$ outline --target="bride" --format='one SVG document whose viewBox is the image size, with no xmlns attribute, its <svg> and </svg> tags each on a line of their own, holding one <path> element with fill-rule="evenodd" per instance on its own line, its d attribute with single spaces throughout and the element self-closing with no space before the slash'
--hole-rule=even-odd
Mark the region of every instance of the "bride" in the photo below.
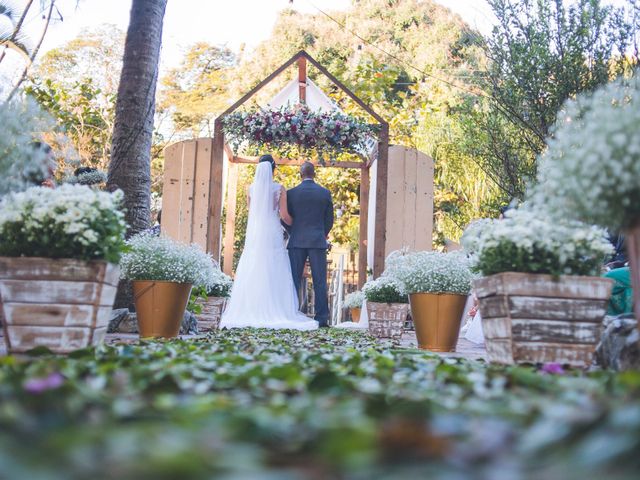
<svg viewBox="0 0 640 480">
<path fill-rule="evenodd" d="M 292 220 L 287 208 L 286 189 L 272 180 L 275 163 L 271 155 L 263 155 L 258 164 L 253 182 L 249 189 L 249 212 L 245 244 L 237 269 L 231 296 L 221 319 L 220 328 L 235 328 L 248 327 L 282 329 L 312 330 L 318 328 L 318 322 L 309 318 L 300 312 L 292 275 L 289 257 L 285 245 L 281 220 L 291 226 Z"/>
</svg>

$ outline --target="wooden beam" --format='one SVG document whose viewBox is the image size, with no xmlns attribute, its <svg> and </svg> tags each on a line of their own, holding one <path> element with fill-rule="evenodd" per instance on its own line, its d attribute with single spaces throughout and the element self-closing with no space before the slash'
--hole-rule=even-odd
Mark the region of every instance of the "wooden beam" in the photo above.
<svg viewBox="0 0 640 480">
<path fill-rule="evenodd" d="M 299 59 L 303 54 L 307 55 L 304 51 L 300 51 L 283 64 L 253 88 L 219 116 L 218 119 L 220 119 L 234 111 L 265 86 L 268 84 L 281 73 Z"/>
<path fill-rule="evenodd" d="M 209 202 L 207 233 L 207 252 L 211 254 L 216 261 L 220 263 L 220 240 L 222 199 L 223 195 L 222 188 L 223 164 L 224 160 L 224 134 L 222 128 L 221 118 L 219 116 L 214 123 L 214 136 L 211 157 L 208 198 Z"/>
<path fill-rule="evenodd" d="M 380 130 L 377 166 L 375 218 L 374 262 L 373 269 L 374 278 L 378 278 L 382 274 L 384 270 L 386 239 L 387 198 L 388 164 L 389 142 L 389 129 L 388 124 L 383 124 Z"/>
<path fill-rule="evenodd" d="M 349 168 L 354 168 L 361 169 L 366 167 L 365 162 L 336 162 L 332 163 L 327 163 L 324 167 Z M 278 165 L 291 166 L 298 166 L 309 160 L 299 159 L 283 159 L 274 157 L 274 159 Z M 233 160 L 234 163 L 249 164 L 258 164 L 259 156 L 250 156 L 246 157 L 240 156 L 235 156 Z M 317 162 L 311 162 L 318 166 L 323 167 Z"/>
<path fill-rule="evenodd" d="M 361 171 L 360 196 L 359 238 L 358 282 L 358 286 L 360 290 L 366 282 L 367 277 L 368 237 L 368 221 L 369 203 L 370 181 L 370 170 L 364 167 Z"/>
<path fill-rule="evenodd" d="M 297 61 L 298 65 L 298 71 L 299 93 L 299 101 L 302 105 L 306 103 L 306 96 L 307 74 L 307 68 L 306 59 L 304 56 L 300 56 Z"/>
<path fill-rule="evenodd" d="M 310 62 L 322 73 L 326 76 L 364 110 L 377 120 L 381 125 L 388 124 L 385 120 L 370 107 L 366 104 L 358 97 L 345 85 L 314 59 L 306 52 L 303 50 L 297 54 L 305 57 Z"/>
<path fill-rule="evenodd" d="M 226 216 L 224 240 L 224 272 L 228 275 L 232 275 L 233 267 L 234 249 L 235 227 L 237 200 L 238 171 L 239 167 L 236 163 L 230 163 L 228 169 L 226 200 Z"/>
</svg>

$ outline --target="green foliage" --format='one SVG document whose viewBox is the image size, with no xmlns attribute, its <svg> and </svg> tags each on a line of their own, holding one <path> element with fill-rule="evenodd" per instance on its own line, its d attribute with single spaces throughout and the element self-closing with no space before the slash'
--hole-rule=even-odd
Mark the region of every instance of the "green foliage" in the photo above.
<svg viewBox="0 0 640 480">
<path fill-rule="evenodd" d="M 635 1 L 624 7 L 603 6 L 601 0 L 580 0 L 570 3 L 553 0 L 528 1 L 508 0 L 489 0 L 498 22 L 486 44 L 486 54 L 490 61 L 487 76 L 478 78 L 478 83 L 490 96 L 489 100 L 478 100 L 471 108 L 464 123 L 467 139 L 467 151 L 477 159 L 482 167 L 510 198 L 523 196 L 527 180 L 534 180 L 537 170 L 536 156 L 545 149 L 545 141 L 560 109 L 566 100 L 581 92 L 588 92 L 633 69 L 638 63 L 636 38 L 640 29 Z"/>
<path fill-rule="evenodd" d="M 382 276 L 377 279 L 368 281 L 363 287 L 362 291 L 364 294 L 367 301 L 379 303 L 408 303 L 408 298 L 406 294 L 402 292 L 401 285 L 393 278 Z"/>
<path fill-rule="evenodd" d="M 507 472 L 514 478 L 632 478 L 637 469 L 640 432 L 640 374 L 630 371 L 622 374 L 569 372 L 564 375 L 545 375 L 530 367 L 503 367 L 434 356 L 418 350 L 394 350 L 363 333 L 335 330 L 310 332 L 247 330 L 222 331 L 198 340 L 145 343 L 81 350 L 66 356 L 42 355 L 24 359 L 0 357 L 0 457 L 5 475 L 10 478 L 49 478 L 101 478 L 110 473 L 121 478 L 207 478 L 215 476 L 254 478 L 435 478 L 497 477 Z"/>
</svg>

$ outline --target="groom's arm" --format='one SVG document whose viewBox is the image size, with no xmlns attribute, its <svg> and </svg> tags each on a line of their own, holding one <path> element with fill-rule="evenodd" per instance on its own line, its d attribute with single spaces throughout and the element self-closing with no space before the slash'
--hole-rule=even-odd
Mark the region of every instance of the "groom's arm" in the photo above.
<svg viewBox="0 0 640 480">
<path fill-rule="evenodd" d="M 334 211 L 332 199 L 329 194 L 329 201 L 328 205 L 325 210 L 324 227 L 325 237 L 329 234 L 333 226 L 334 222 Z"/>
</svg>

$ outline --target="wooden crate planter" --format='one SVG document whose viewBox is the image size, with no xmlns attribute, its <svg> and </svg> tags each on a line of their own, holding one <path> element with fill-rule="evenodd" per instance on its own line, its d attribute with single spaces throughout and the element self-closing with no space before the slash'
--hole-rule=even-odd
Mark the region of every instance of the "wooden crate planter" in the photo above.
<svg viewBox="0 0 640 480">
<path fill-rule="evenodd" d="M 492 362 L 505 364 L 524 363 L 544 363 L 551 362 L 581 367 L 590 366 L 596 345 L 600 340 L 602 325 L 611 291 L 613 282 L 606 278 L 578 276 L 561 276 L 558 280 L 549 275 L 506 272 L 475 280 L 475 290 L 478 298 L 488 358 Z"/>
<path fill-rule="evenodd" d="M 202 311 L 201 313 L 197 315 L 199 328 L 203 331 L 209 331 L 218 330 L 222 314 L 226 306 L 227 297 L 208 297 L 205 301 L 201 301 Z"/>
<path fill-rule="evenodd" d="M 376 337 L 386 339 L 400 340 L 404 330 L 404 325 L 409 313 L 409 304 L 367 302 L 367 312 L 369 320 L 369 332 Z"/>
<path fill-rule="evenodd" d="M 105 336 L 114 301 L 119 278 L 119 270 L 117 266 L 101 261 L 84 261 L 68 259 L 30 258 L 16 258 L 0 257 L 0 315 L 2 322 L 5 342 L 9 353 L 21 353 L 39 346 L 46 347 L 56 353 L 64 353 L 101 343 Z"/>
</svg>

